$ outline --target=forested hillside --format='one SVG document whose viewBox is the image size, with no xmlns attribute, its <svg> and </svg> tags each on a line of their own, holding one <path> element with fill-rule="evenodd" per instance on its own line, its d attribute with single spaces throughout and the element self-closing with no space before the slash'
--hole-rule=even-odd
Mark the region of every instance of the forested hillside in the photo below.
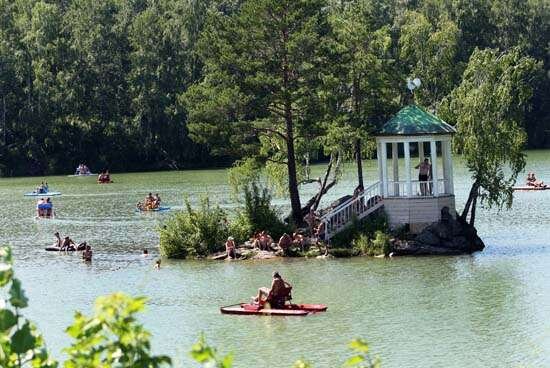
<svg viewBox="0 0 550 368">
<path fill-rule="evenodd" d="M 255 19 L 254 8 L 268 9 L 279 0 L 0 0 L 0 172 L 2 176 L 68 173 L 82 160 L 95 170 L 106 168 L 116 171 L 167 169 L 227 165 L 246 154 L 255 137 L 240 140 L 229 123 L 268 116 L 257 106 L 276 109 L 280 101 L 288 101 L 288 112 L 295 113 L 294 122 L 298 135 L 302 124 L 317 120 L 338 128 L 339 136 L 347 134 L 357 138 L 355 150 L 361 149 L 361 131 L 370 132 L 411 99 L 405 84 L 406 77 L 419 77 L 423 84 L 414 97 L 418 103 L 435 112 L 460 84 L 472 54 L 478 49 L 497 49 L 531 57 L 539 65 L 537 75 L 529 74 L 529 103 L 522 107 L 520 118 L 528 134 L 529 148 L 550 147 L 550 4 L 549 0 L 433 0 L 296 0 L 283 27 L 279 21 L 280 14 L 273 14 L 273 19 Z M 293 30 L 294 25 L 301 31 L 289 42 L 303 46 L 302 54 L 294 50 L 292 70 L 267 69 L 257 61 L 269 56 L 276 64 L 287 44 L 278 45 L 277 30 Z M 316 137 L 304 136 L 301 150 L 319 151 L 319 146 L 306 145 Z M 325 136 L 337 130 L 320 127 L 306 132 Z M 269 131 L 271 122 L 266 118 L 266 125 L 254 128 Z M 252 70 L 259 79 L 244 78 Z M 291 83 L 279 90 L 276 83 Z M 273 28 L 274 38 L 264 37 Z M 265 44 L 251 42 L 259 39 L 266 40 Z"/>
</svg>

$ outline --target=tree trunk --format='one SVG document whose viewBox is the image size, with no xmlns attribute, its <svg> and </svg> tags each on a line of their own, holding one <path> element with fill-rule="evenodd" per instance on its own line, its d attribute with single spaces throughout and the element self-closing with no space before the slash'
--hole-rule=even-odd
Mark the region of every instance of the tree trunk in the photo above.
<svg viewBox="0 0 550 368">
<path fill-rule="evenodd" d="M 285 113 L 287 140 L 287 157 L 288 179 L 288 186 L 291 204 L 292 214 L 292 218 L 296 226 L 301 226 L 303 222 L 303 218 L 301 210 L 300 196 L 299 195 L 296 168 L 294 144 L 292 113 L 290 109 L 290 103 L 287 110 L 285 105 Z"/>
<path fill-rule="evenodd" d="M 477 180 L 472 184 L 472 185 L 468 198 L 461 215 L 461 219 L 465 222 L 466 222 L 468 214 L 472 205 L 477 199 L 479 188 L 479 184 Z"/>
<path fill-rule="evenodd" d="M 355 156 L 357 165 L 358 185 L 359 188 L 364 189 L 363 175 L 362 162 L 362 149 L 361 140 L 357 139 L 355 143 Z"/>
<path fill-rule="evenodd" d="M 476 214 L 476 208 L 478 195 L 478 191 L 476 191 L 476 194 L 472 202 L 470 220 L 469 224 L 473 227 L 474 225 Z"/>
<path fill-rule="evenodd" d="M 283 86 L 284 116 L 286 128 L 287 161 L 288 177 L 288 186 L 291 204 L 292 218 L 295 226 L 302 226 L 304 222 L 301 207 L 296 168 L 296 163 L 294 143 L 294 129 L 292 109 L 292 101 L 291 92 L 289 91 L 290 79 L 290 74 L 288 56 L 285 51 L 283 58 L 282 68 Z M 285 50 L 286 51 L 288 40 L 288 29 L 283 30 L 283 42 Z"/>
</svg>

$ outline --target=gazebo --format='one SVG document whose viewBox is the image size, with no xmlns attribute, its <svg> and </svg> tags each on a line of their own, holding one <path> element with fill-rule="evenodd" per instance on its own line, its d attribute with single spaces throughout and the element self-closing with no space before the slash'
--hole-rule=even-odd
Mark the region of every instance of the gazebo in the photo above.
<svg viewBox="0 0 550 368">
<path fill-rule="evenodd" d="M 439 118 L 416 105 L 409 105 L 401 110 L 380 129 L 376 136 L 379 178 L 379 192 L 391 226 L 395 227 L 408 224 L 412 233 L 420 232 L 425 226 L 440 219 L 441 209 L 445 206 L 449 208 L 451 215 L 455 215 L 455 205 L 453 181 L 453 169 L 451 145 L 451 139 L 456 130 Z M 419 181 L 413 156 L 419 165 L 426 157 L 431 165 L 430 175 L 427 181 Z M 399 158 L 401 152 L 404 158 L 404 165 L 400 165 Z M 388 166 L 388 156 L 392 158 Z"/>
</svg>

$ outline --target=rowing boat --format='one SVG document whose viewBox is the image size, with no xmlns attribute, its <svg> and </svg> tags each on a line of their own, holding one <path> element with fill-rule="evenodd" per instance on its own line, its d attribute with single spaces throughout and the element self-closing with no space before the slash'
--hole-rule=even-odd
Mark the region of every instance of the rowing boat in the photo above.
<svg viewBox="0 0 550 368">
<path fill-rule="evenodd" d="M 327 306 L 323 304 L 286 304 L 285 307 L 280 309 L 264 308 L 256 304 L 244 303 L 220 307 L 221 314 L 253 315 L 262 315 L 285 316 L 306 316 L 315 313 L 327 311 Z"/>
</svg>

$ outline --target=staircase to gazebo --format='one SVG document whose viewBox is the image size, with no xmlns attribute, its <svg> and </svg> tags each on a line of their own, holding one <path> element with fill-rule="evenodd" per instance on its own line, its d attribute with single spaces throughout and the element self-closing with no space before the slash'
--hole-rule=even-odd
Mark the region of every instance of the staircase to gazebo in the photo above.
<svg viewBox="0 0 550 368">
<path fill-rule="evenodd" d="M 361 220 L 373 213 L 379 208 L 383 206 L 383 200 L 380 194 L 380 182 L 376 182 L 364 190 L 364 191 L 332 209 L 321 217 L 321 222 L 324 223 L 325 233 L 325 241 L 330 241 L 330 238 L 346 228 L 352 224 L 354 220 Z"/>
</svg>

